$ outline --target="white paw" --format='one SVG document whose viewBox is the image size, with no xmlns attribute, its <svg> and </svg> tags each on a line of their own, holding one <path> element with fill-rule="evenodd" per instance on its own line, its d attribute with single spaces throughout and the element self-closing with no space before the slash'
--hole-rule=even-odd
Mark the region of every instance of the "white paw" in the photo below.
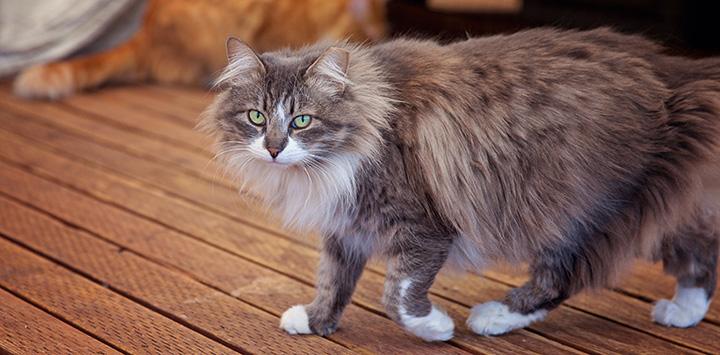
<svg viewBox="0 0 720 355">
<path fill-rule="evenodd" d="M 428 315 L 421 317 L 416 317 L 406 314 L 402 308 L 400 314 L 402 324 L 407 330 L 426 341 L 445 341 L 450 339 L 453 337 L 454 325 L 453 320 L 445 313 L 441 310 L 433 306 L 430 313 Z"/>
<path fill-rule="evenodd" d="M 304 305 L 296 305 L 285 311 L 281 317 L 280 327 L 290 334 L 308 334 L 312 333 L 309 326 L 309 319 L 306 311 Z"/>
<path fill-rule="evenodd" d="M 13 90 L 16 95 L 27 98 L 39 98 L 56 99 L 70 95 L 75 89 L 75 85 L 72 71 L 68 65 L 60 64 L 51 64 L 49 65 L 40 65 L 31 67 L 21 72 L 16 78 L 13 85 Z"/>
<path fill-rule="evenodd" d="M 666 326 L 681 327 L 679 328 L 691 327 L 699 323 L 704 317 L 709 307 L 709 302 L 705 290 L 701 288 L 678 288 L 677 292 L 673 300 L 661 300 L 657 302 L 653 309 L 652 314 L 653 320 L 658 323 Z"/>
<path fill-rule="evenodd" d="M 508 305 L 494 301 L 474 306 L 468 319 L 467 324 L 476 334 L 485 335 L 498 335 L 507 333 L 515 329 L 523 328 L 536 321 L 543 319 L 547 315 L 547 310 L 539 310 L 529 314 L 523 315 L 523 314 L 510 311 Z"/>
</svg>

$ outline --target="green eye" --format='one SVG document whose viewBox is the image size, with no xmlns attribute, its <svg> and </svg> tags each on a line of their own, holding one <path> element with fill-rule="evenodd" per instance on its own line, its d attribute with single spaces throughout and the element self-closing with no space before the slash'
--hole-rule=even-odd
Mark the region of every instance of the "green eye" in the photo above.
<svg viewBox="0 0 720 355">
<path fill-rule="evenodd" d="M 292 128 L 297 129 L 301 129 L 305 128 L 309 126 L 312 120 L 312 116 L 308 115 L 299 115 L 294 118 L 291 124 Z"/>
<path fill-rule="evenodd" d="M 265 125 L 266 121 L 265 116 L 260 112 L 256 110 L 249 110 L 248 112 L 248 116 L 251 123 L 257 126 L 261 126 Z"/>
</svg>

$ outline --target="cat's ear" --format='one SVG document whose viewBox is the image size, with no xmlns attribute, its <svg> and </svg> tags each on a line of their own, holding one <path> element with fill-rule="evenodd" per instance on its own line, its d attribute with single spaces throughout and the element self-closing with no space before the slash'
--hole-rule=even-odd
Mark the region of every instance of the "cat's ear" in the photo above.
<svg viewBox="0 0 720 355">
<path fill-rule="evenodd" d="M 305 73 L 306 80 L 313 86 L 325 92 L 330 95 L 339 95 L 344 92 L 346 85 L 350 83 L 347 74 L 350 58 L 350 54 L 347 50 L 336 47 L 330 47 L 318 57 L 316 61 L 309 67 Z"/>
<path fill-rule="evenodd" d="M 228 64 L 224 71 L 217 79 L 215 85 L 221 85 L 229 82 L 236 83 L 246 82 L 256 80 L 265 73 L 265 66 L 252 48 L 242 41 L 234 37 L 228 37 L 226 44 L 226 48 Z"/>
<path fill-rule="evenodd" d="M 263 72 L 265 71 L 264 66 L 258 56 L 252 48 L 244 42 L 234 37 L 228 37 L 226 41 L 226 51 L 229 64 L 240 62 L 242 64 L 249 67 L 255 67 L 258 71 Z"/>
</svg>

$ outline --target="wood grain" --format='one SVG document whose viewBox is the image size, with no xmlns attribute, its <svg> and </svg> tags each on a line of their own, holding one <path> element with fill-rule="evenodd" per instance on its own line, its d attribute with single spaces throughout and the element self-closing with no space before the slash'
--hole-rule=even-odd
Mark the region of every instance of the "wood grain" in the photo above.
<svg viewBox="0 0 720 355">
<path fill-rule="evenodd" d="M 200 353 L 205 352 L 234 353 L 234 351 L 128 299 L 13 244 L 5 240 L 0 239 L 0 281 L 2 287 L 36 304 L 40 305 L 49 312 L 64 319 L 87 332 L 94 334 L 123 351 L 135 353 L 179 353 L 183 352 Z"/>
<path fill-rule="evenodd" d="M 187 149 L 209 152 L 211 140 L 206 136 L 185 125 L 179 124 L 176 119 L 151 114 L 139 107 L 112 100 L 98 100 L 91 95 L 77 95 L 63 101 L 63 104 L 90 115 L 103 118 L 121 125 L 126 125 L 129 120 L 142 120 L 145 124 L 138 126 L 132 126 L 138 131 Z"/>
<path fill-rule="evenodd" d="M 0 288 L 0 340 L 0 348 L 11 353 L 24 354 L 69 354 L 76 352 L 98 354 L 120 354 L 120 352 L 43 311 Z"/>
</svg>

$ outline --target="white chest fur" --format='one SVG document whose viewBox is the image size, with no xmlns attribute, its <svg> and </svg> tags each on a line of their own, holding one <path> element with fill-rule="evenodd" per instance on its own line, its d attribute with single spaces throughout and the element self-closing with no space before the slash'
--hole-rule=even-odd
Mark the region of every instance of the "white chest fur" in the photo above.
<svg viewBox="0 0 720 355">
<path fill-rule="evenodd" d="M 352 157 L 330 159 L 323 164 L 311 164 L 307 166 L 280 166 L 276 164 L 259 161 L 248 162 L 237 171 L 241 182 L 241 188 L 262 199 L 272 215 L 279 217 L 287 228 L 302 231 L 335 231 L 343 229 L 347 222 L 344 211 L 355 203 L 355 174 L 359 160 Z"/>
</svg>

